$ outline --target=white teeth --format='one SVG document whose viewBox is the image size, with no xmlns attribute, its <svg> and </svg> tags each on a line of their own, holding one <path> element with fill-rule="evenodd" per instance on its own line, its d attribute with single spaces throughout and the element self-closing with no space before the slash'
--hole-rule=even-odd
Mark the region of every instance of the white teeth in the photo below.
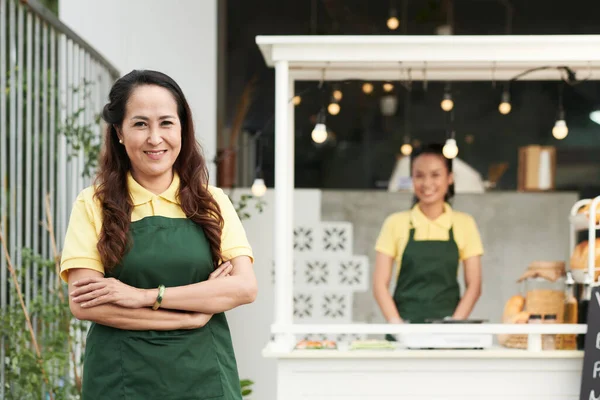
<svg viewBox="0 0 600 400">
<path fill-rule="evenodd" d="M 155 155 L 161 154 L 165 152 L 164 150 L 162 151 L 147 151 L 144 153 Z"/>
</svg>

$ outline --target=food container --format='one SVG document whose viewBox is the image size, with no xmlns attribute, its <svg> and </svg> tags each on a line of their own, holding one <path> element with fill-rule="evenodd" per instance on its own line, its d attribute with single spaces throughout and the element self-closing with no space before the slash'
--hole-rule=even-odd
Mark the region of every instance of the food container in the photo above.
<svg viewBox="0 0 600 400">
<path fill-rule="evenodd" d="M 556 315 L 556 323 L 563 323 L 565 310 L 565 263 L 558 261 L 535 261 L 529 265 L 527 269 L 517 281 L 522 284 L 522 296 L 524 299 L 522 310 L 517 310 L 532 315 L 539 315 L 542 319 L 547 315 Z M 524 334 L 515 334 L 513 335 L 504 335 L 499 338 L 502 345 L 508 347 L 526 349 L 528 346 L 528 335 Z M 562 336 L 556 337 L 556 349 L 563 349 Z"/>
</svg>

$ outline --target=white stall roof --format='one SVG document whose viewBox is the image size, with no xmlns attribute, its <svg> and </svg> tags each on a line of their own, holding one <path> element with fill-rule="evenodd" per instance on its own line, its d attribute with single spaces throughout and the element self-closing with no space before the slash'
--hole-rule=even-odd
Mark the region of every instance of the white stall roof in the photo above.
<svg viewBox="0 0 600 400">
<path fill-rule="evenodd" d="M 268 66 L 274 66 L 276 61 L 287 61 L 293 78 L 297 80 L 321 80 L 325 68 L 325 80 L 405 80 L 409 68 L 412 80 L 508 80 L 529 69 L 543 67 L 550 67 L 523 76 L 520 80 L 559 80 L 564 76 L 553 67 L 566 66 L 575 72 L 578 79 L 600 79 L 600 35 L 548 35 L 426 36 L 396 35 L 374 36 L 257 36 L 256 41 Z"/>
</svg>

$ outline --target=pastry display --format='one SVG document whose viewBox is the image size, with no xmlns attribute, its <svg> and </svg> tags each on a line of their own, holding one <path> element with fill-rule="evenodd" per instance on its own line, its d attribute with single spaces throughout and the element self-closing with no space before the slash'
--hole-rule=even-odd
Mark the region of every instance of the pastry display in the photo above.
<svg viewBox="0 0 600 400">
<path fill-rule="evenodd" d="M 570 261 L 570 266 L 572 270 L 583 270 L 588 268 L 589 243 L 586 239 L 578 244 L 573 251 Z M 596 238 L 595 243 L 594 256 L 595 264 L 596 268 L 600 267 L 600 238 Z M 596 279 L 598 276 L 598 271 L 596 271 Z"/>
<path fill-rule="evenodd" d="M 396 348 L 393 343 L 386 340 L 381 340 L 369 339 L 367 340 L 354 340 L 350 346 L 350 350 L 392 350 Z"/>
<path fill-rule="evenodd" d="M 577 212 L 579 214 L 583 214 L 587 217 L 589 218 L 590 213 L 591 203 L 588 204 L 580 208 Z M 597 224 L 600 223 L 600 204 L 597 205 L 595 218 Z"/>
<path fill-rule="evenodd" d="M 295 348 L 299 350 L 308 349 L 337 349 L 337 345 L 335 341 L 327 340 L 302 340 L 297 343 Z"/>
</svg>

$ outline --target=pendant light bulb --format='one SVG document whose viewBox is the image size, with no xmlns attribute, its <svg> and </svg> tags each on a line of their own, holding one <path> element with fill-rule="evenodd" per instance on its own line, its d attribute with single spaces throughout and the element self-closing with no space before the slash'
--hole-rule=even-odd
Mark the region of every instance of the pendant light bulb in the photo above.
<svg viewBox="0 0 600 400">
<path fill-rule="evenodd" d="M 373 86 L 372 84 L 367 82 L 363 84 L 362 89 L 365 94 L 371 94 L 373 91 Z"/>
<path fill-rule="evenodd" d="M 555 139 L 560 140 L 565 139 L 568 134 L 568 128 L 564 119 L 560 119 L 556 121 L 555 125 L 552 130 L 552 133 Z"/>
<path fill-rule="evenodd" d="M 384 83 L 383 86 L 384 91 L 389 93 L 390 92 L 394 89 L 394 85 L 392 83 L 386 82 L 388 83 Z"/>
<path fill-rule="evenodd" d="M 446 158 L 451 159 L 455 158 L 458 154 L 459 150 L 455 139 L 451 138 L 449 138 L 448 140 L 447 138 L 445 145 L 444 145 L 442 150 L 443 154 Z"/>
<path fill-rule="evenodd" d="M 397 17 L 393 16 L 387 20 L 387 27 L 391 30 L 396 30 L 399 26 L 399 21 Z"/>
<path fill-rule="evenodd" d="M 451 111 L 453 109 L 454 105 L 454 103 L 450 94 L 449 93 L 445 93 L 447 94 L 444 94 L 444 97 L 440 104 L 442 109 L 447 112 Z"/>
<path fill-rule="evenodd" d="M 591 112 L 590 112 L 589 116 L 590 120 L 594 122 L 595 123 L 600 125 L 600 110 L 598 109 L 596 109 Z"/>
<path fill-rule="evenodd" d="M 337 89 L 335 90 L 334 90 L 332 94 L 333 98 L 337 101 L 341 101 L 343 97 L 343 94 L 341 90 Z"/>
<path fill-rule="evenodd" d="M 407 143 L 406 143 L 402 145 L 400 150 L 403 155 L 405 156 L 409 156 L 412 154 L 413 148 L 411 144 Z"/>
<path fill-rule="evenodd" d="M 510 113 L 511 109 L 511 104 L 507 102 L 502 102 L 499 106 L 499 112 L 504 115 L 506 115 Z"/>
<path fill-rule="evenodd" d="M 502 100 L 499 106 L 499 112 L 504 115 L 505 115 L 509 114 L 512 108 L 511 106 L 509 93 L 506 90 L 502 95 Z"/>
<path fill-rule="evenodd" d="M 258 178 L 256 178 L 253 183 L 251 189 L 252 194 L 256 197 L 260 197 L 264 196 L 267 190 L 267 188 L 265 184 L 264 179 Z"/>
<path fill-rule="evenodd" d="M 312 139 L 315 143 L 320 144 L 326 141 L 328 136 L 327 131 L 326 125 L 323 123 L 317 123 L 311 134 Z"/>
<path fill-rule="evenodd" d="M 293 100 L 293 104 L 296 106 L 300 105 L 301 101 L 302 101 L 301 96 L 297 96 L 299 95 L 295 96 L 294 95 L 292 102 Z"/>
<path fill-rule="evenodd" d="M 333 102 L 328 105 L 328 110 L 329 114 L 334 115 L 335 115 L 339 114 L 340 110 L 340 105 L 337 103 Z"/>
</svg>

